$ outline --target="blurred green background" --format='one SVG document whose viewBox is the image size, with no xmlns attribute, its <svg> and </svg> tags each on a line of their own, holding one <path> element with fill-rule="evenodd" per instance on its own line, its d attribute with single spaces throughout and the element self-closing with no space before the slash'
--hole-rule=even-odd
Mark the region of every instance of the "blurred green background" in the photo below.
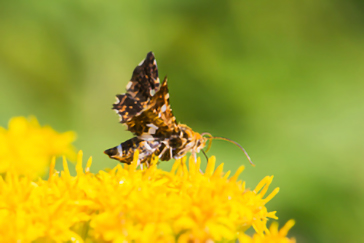
<svg viewBox="0 0 364 243">
<path fill-rule="evenodd" d="M 216 155 L 218 163 L 225 162 L 225 168 L 234 170 L 242 164 L 247 165 L 242 177 L 252 189 L 265 175 L 275 175 L 272 187 L 280 187 L 281 191 L 267 206 L 269 210 L 276 210 L 281 225 L 291 218 L 296 219 L 296 225 L 290 233 L 300 242 L 364 242 L 362 231 L 364 227 L 364 111 L 364 2 L 359 0 L 337 1 L 321 0 L 309 1 L 82 1 L 61 0 L 57 1 L 0 1 L 0 125 L 6 127 L 10 117 L 35 115 L 42 125 L 49 124 L 59 131 L 75 130 L 78 134 L 77 148 L 83 150 L 85 157 L 94 156 L 93 171 L 114 166 L 117 162 L 107 158 L 102 151 L 132 137 L 118 122 L 118 117 L 111 109 L 115 94 L 123 92 L 135 66 L 151 51 L 155 52 L 161 78 L 168 74 L 172 109 L 178 120 L 188 125 L 198 132 L 209 132 L 214 135 L 227 137 L 241 143 L 257 166 L 251 167 L 241 151 L 232 144 L 222 141 L 214 141 L 208 155 Z M 161 163 L 162 168 L 170 168 L 173 162 Z"/>
</svg>

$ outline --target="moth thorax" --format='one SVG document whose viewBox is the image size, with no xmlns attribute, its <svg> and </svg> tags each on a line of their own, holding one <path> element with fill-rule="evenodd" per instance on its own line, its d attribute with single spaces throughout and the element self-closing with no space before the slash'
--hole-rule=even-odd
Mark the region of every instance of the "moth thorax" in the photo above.
<svg viewBox="0 0 364 243">
<path fill-rule="evenodd" d="M 170 138 L 169 141 L 169 147 L 176 148 L 183 146 L 183 144 L 187 143 L 186 142 L 186 139 L 182 137 L 176 137 L 178 136 L 174 137 L 174 136 Z"/>
</svg>

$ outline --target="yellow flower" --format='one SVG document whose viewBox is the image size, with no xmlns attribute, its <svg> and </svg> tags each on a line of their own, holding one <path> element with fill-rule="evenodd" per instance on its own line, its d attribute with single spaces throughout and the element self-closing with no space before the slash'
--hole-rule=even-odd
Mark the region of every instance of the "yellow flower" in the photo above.
<svg viewBox="0 0 364 243">
<path fill-rule="evenodd" d="M 40 167 L 45 165 L 51 155 L 73 152 L 69 144 L 73 137 L 73 133 L 58 134 L 49 127 L 40 127 L 35 119 L 13 118 L 9 125 L 9 131 L 1 129 L 0 134 L 1 144 L 0 163 L 7 172 L 4 177 L 0 177 L 0 233 L 2 242 L 169 242 L 222 242 L 273 243 L 295 243 L 294 239 L 287 238 L 287 232 L 295 222 L 289 221 L 280 231 L 274 222 L 268 230 L 266 222 L 270 219 L 276 219 L 275 212 L 269 212 L 265 205 L 278 193 L 278 187 L 267 194 L 273 176 L 267 176 L 252 190 L 245 187 L 245 182 L 237 180 L 243 169 L 243 165 L 230 177 L 230 171 L 223 173 L 223 163 L 215 168 L 215 157 L 210 158 L 205 172 L 200 172 L 200 159 L 195 162 L 191 156 L 188 163 L 186 157 L 176 160 L 170 172 L 156 168 L 158 158 L 154 156 L 150 167 L 137 169 L 138 151 L 134 154 L 134 162 L 130 165 L 118 164 L 115 168 L 95 174 L 90 173 L 91 158 L 87 161 L 86 169 L 82 168 L 82 151 L 78 153 L 76 161 L 76 176 L 70 176 L 66 157 L 63 157 L 63 172 L 55 171 L 55 156 L 51 161 L 48 180 L 32 180 L 25 170 L 40 171 Z M 251 236 L 244 233 L 251 226 L 257 233 Z M 20 168 L 20 164 L 30 166 L 32 162 L 38 166 L 28 168 Z"/>
<path fill-rule="evenodd" d="M 293 239 L 286 238 L 288 231 L 292 228 L 294 224 L 294 220 L 289 220 L 279 231 L 278 228 L 278 223 L 274 222 L 271 225 L 269 229 L 270 230 L 265 233 L 267 234 L 257 234 L 257 233 L 252 237 L 242 234 L 239 238 L 239 242 L 242 243 L 296 243 L 295 239 L 291 238 Z"/>
<path fill-rule="evenodd" d="M 194 241 L 198 242 L 235 240 L 238 232 L 243 232 L 251 226 L 260 234 L 266 231 L 266 223 L 269 218 L 276 218 L 275 212 L 268 212 L 264 205 L 278 192 L 278 188 L 264 198 L 273 177 L 265 177 L 253 191 L 246 189 L 244 183 L 236 180 L 244 167 L 239 168 L 235 175 L 228 179 L 230 172 L 223 174 L 223 164 L 219 165 L 215 171 L 215 157 L 210 158 L 205 173 L 200 173 L 200 159 L 196 164 L 191 156 L 188 170 L 186 164 L 186 158 L 176 161 L 171 172 L 165 172 L 156 168 L 155 162 L 148 170 L 136 170 L 133 165 L 123 167 L 119 165 L 108 173 L 101 172 L 99 179 L 106 182 L 98 189 L 98 201 L 103 205 L 98 214 L 91 221 L 91 226 L 94 230 L 95 237 L 107 241 L 156 241 L 171 241 L 176 239 L 180 242 Z"/>
<path fill-rule="evenodd" d="M 68 241 L 79 242 L 86 240 L 97 242 L 205 242 L 233 241 L 238 238 L 242 242 L 294 242 L 286 238 L 287 228 L 284 233 L 277 233 L 275 228 L 266 229 L 267 218 L 275 218 L 275 212 L 268 212 L 265 204 L 279 191 L 277 189 L 265 196 L 273 177 L 265 177 L 253 191 L 245 188 L 245 182 L 237 181 L 238 175 L 242 172 L 243 166 L 229 179 L 230 172 L 223 174 L 223 163 L 215 169 L 215 157 L 210 158 L 205 173 L 199 171 L 200 159 L 196 165 L 192 157 L 186 167 L 186 158 L 176 161 L 170 173 L 156 168 L 157 159 L 154 159 L 151 167 L 147 169 L 136 169 L 136 163 L 124 167 L 120 164 L 107 172 L 102 170 L 97 174 L 90 173 L 91 159 L 87 162 L 86 170 L 82 169 L 82 152 L 79 152 L 76 167 L 77 175 L 73 177 L 69 173 L 66 160 L 62 161 L 65 169 L 60 173 L 54 170 L 55 159 L 51 164 L 49 180 L 32 181 L 28 178 L 9 172 L 4 180 L 0 179 L 0 234 L 5 242 L 55 241 L 60 242 Z M 252 225 L 258 234 L 251 237 L 243 234 Z"/>
<path fill-rule="evenodd" d="M 57 155 L 66 155 L 70 158 L 74 157 L 75 153 L 71 144 L 75 139 L 75 134 L 72 132 L 58 133 L 48 126 L 41 127 L 34 116 L 28 119 L 22 117 L 16 117 L 11 119 L 8 126 L 8 131 L 4 128 L 0 127 L 0 173 L 4 173 L 6 171 L 14 171 L 18 174 L 24 174 L 34 176 L 43 173 L 49 163 L 52 156 Z"/>
</svg>

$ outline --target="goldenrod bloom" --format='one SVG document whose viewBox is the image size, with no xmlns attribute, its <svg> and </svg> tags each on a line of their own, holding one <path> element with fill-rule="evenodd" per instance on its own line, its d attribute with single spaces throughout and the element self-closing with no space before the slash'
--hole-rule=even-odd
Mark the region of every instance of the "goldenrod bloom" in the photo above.
<svg viewBox="0 0 364 243">
<path fill-rule="evenodd" d="M 248 236 L 244 234 L 238 237 L 239 241 L 239 242 L 250 243 L 296 243 L 295 239 L 291 238 L 293 239 L 286 238 L 288 231 L 292 228 L 294 224 L 294 220 L 289 220 L 279 231 L 278 228 L 278 224 L 277 222 L 273 222 L 270 227 L 266 234 L 260 234 L 256 233 L 253 237 Z"/>
<path fill-rule="evenodd" d="M 0 183 L 0 234 L 6 242 L 44 240 L 53 240 L 59 242 L 70 240 L 80 242 L 86 239 L 102 242 L 207 242 L 232 241 L 239 238 L 241 242 L 291 242 L 286 237 L 287 228 L 284 234 L 277 234 L 274 229 L 268 230 L 266 226 L 268 218 L 276 218 L 275 212 L 268 212 L 265 205 L 279 190 L 277 188 L 267 196 L 266 194 L 273 177 L 265 177 L 253 191 L 245 189 L 245 182 L 237 181 L 238 175 L 242 172 L 243 166 L 229 179 L 230 172 L 223 173 L 223 163 L 215 169 L 215 157 L 210 158 L 205 173 L 200 173 L 199 168 L 200 160 L 196 163 L 190 158 L 188 170 L 185 158 L 176 161 L 170 173 L 156 168 L 156 159 L 150 169 L 136 169 L 136 163 L 124 167 L 120 164 L 110 171 L 101 171 L 96 175 L 89 172 L 91 158 L 88 162 L 85 172 L 82 167 L 82 151 L 77 158 L 76 170 L 78 174 L 74 177 L 69 174 L 66 160 L 64 159 L 64 170 L 59 174 L 54 169 L 55 160 L 52 161 L 49 179 L 33 181 L 10 172 Z M 245 230 L 252 226 L 256 230 L 257 236 L 250 237 L 243 234 Z"/>
<path fill-rule="evenodd" d="M 76 156 L 71 144 L 75 139 L 75 133 L 73 132 L 58 133 L 49 126 L 45 126 L 41 127 L 35 117 L 27 119 L 23 117 L 16 117 L 11 119 L 8 126 L 8 131 L 4 128 L 0 127 L 0 174 L 10 170 L 15 171 L 17 174 L 36 175 L 44 173 L 46 168 L 49 163 L 52 156 L 59 155 L 65 155 L 71 158 Z"/>
<path fill-rule="evenodd" d="M 70 175 L 66 158 L 63 159 L 63 171 L 59 172 L 54 170 L 55 158 L 52 159 L 48 180 L 39 179 L 33 181 L 30 176 L 23 176 L 21 170 L 9 170 L 4 177 L 0 177 L 0 234 L 2 242 L 171 242 L 231 242 L 264 243 L 294 243 L 294 239 L 287 239 L 287 232 L 294 223 L 290 220 L 280 231 L 275 223 L 268 230 L 266 222 L 270 219 L 276 219 L 275 212 L 268 211 L 265 205 L 278 193 L 278 187 L 267 194 L 273 176 L 266 177 L 252 190 L 245 188 L 245 182 L 238 181 L 238 177 L 245 167 L 241 167 L 230 177 L 230 171 L 223 173 L 223 163 L 215 168 L 215 157 L 210 158 L 205 172 L 200 173 L 200 159 L 196 163 L 191 157 L 188 163 L 186 157 L 176 160 L 170 172 L 163 171 L 156 166 L 158 158 L 154 158 L 149 168 L 137 168 L 138 152 L 134 155 L 134 162 L 130 165 L 118 164 L 115 168 L 95 174 L 90 173 L 91 157 L 87 163 L 86 168 L 82 169 L 82 153 L 80 150 L 76 162 L 76 176 Z M 51 150 L 36 148 L 41 158 L 48 156 Z M 257 234 L 249 236 L 244 233 L 251 226 Z M 44 131 L 38 126 L 33 132 L 34 137 L 38 131 L 41 138 Z M 21 143 L 13 143 L 13 150 L 22 152 L 22 148 L 16 148 Z M 29 122 L 19 119 L 28 126 L 24 131 L 29 130 Z M 21 159 L 18 163 L 25 163 Z M 12 158 L 14 163 L 18 162 Z M 43 156 L 40 151 L 44 151 Z"/>
</svg>

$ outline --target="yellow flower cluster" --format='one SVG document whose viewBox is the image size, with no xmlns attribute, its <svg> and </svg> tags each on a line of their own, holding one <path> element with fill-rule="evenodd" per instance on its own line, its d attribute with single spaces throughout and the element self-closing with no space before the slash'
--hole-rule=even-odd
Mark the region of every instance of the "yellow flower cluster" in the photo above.
<svg viewBox="0 0 364 243">
<path fill-rule="evenodd" d="M 58 133 L 49 126 L 41 127 L 35 117 L 27 119 L 23 117 L 16 117 L 11 119 L 8 126 L 8 130 L 0 126 L 0 173 L 3 173 L 7 171 L 12 171 L 18 174 L 33 176 L 44 173 L 50 161 L 52 156 L 59 155 L 65 155 L 70 158 L 75 158 L 74 148 L 69 144 L 75 140 L 75 133 L 73 132 Z"/>
<path fill-rule="evenodd" d="M 223 174 L 223 163 L 215 169 L 215 157 L 210 158 L 205 173 L 200 173 L 199 164 L 190 159 L 187 167 L 185 158 L 176 161 L 170 173 L 157 168 L 155 159 L 150 169 L 136 169 L 136 163 L 129 166 L 118 165 L 110 171 L 101 171 L 97 174 L 90 173 L 91 159 L 87 162 L 86 170 L 82 169 L 82 152 L 79 152 L 76 166 L 77 176 L 70 176 L 65 158 L 63 164 L 65 170 L 60 173 L 54 170 L 55 158 L 52 162 L 49 179 L 33 181 L 27 177 L 23 177 L 9 172 L 4 179 L 0 179 L 0 234 L 4 242 L 29 242 L 37 240 L 39 242 L 51 241 L 60 242 L 68 241 L 79 242 L 196 242 L 224 242 L 238 239 L 242 242 L 276 242 L 289 243 L 295 240 L 286 238 L 287 231 L 293 225 L 291 221 L 278 232 L 276 225 L 269 230 L 266 228 L 267 218 L 275 218 L 275 212 L 268 212 L 265 205 L 278 191 L 277 189 L 265 196 L 273 177 L 265 177 L 253 191 L 245 189 L 245 182 L 237 181 L 238 175 L 243 171 L 242 167 L 228 179 L 230 173 Z M 244 231 L 253 225 L 257 233 L 252 237 L 245 235 Z"/>
<path fill-rule="evenodd" d="M 288 231 L 295 222 L 290 221 L 281 229 L 274 223 L 268 230 L 267 223 L 269 218 L 276 219 L 275 212 L 269 212 L 264 205 L 278 193 L 278 188 L 267 194 L 268 189 L 273 177 L 266 177 L 252 190 L 247 189 L 244 182 L 237 180 L 244 167 L 240 167 L 234 175 L 230 176 L 230 172 L 223 173 L 223 163 L 215 168 L 215 157 L 210 158 L 205 172 L 200 172 L 200 158 L 196 164 L 193 158 L 176 160 L 170 172 L 158 169 L 156 165 L 159 158 L 153 158 L 150 168 L 137 168 L 138 151 L 134 154 L 134 162 L 130 165 L 118 164 L 115 168 L 95 174 L 90 173 L 91 158 L 87 161 L 86 169 L 82 168 L 82 151 L 77 154 L 76 165 L 77 175 L 71 177 L 67 162 L 63 157 L 63 171 L 59 172 L 54 170 L 55 156 L 51 161 L 49 176 L 47 180 L 39 179 L 33 181 L 29 175 L 24 176 L 21 170 L 8 170 L 4 177 L 0 177 L 0 230 L 1 242 L 145 242 L 227 242 L 268 243 L 295 243 L 294 239 L 287 238 Z M 38 137 L 41 142 L 45 135 L 45 130 L 35 123 L 19 118 L 10 122 L 11 126 L 16 124 L 18 132 L 21 123 L 26 127 L 19 133 L 18 141 L 22 141 L 20 134 L 31 134 L 25 138 L 29 146 L 38 145 L 32 149 L 45 152 L 44 156 L 32 157 L 34 163 L 36 158 L 43 159 L 52 151 L 52 139 L 61 139 L 52 129 L 53 137 L 49 136 L 48 143 L 31 143 L 31 139 Z M 15 151 L 19 154 L 24 152 L 23 148 L 17 148 L 15 141 L 9 153 Z M 256 232 L 252 237 L 244 233 L 251 226 Z M 13 128 L 9 125 L 8 139 L 13 138 L 10 134 Z M 64 149 L 70 146 L 63 141 Z M 0 165 L 4 159 L 8 157 L 0 157 Z M 24 161 L 19 159 L 19 163 L 24 166 Z M 12 163 L 18 163 L 14 158 Z"/>
</svg>

